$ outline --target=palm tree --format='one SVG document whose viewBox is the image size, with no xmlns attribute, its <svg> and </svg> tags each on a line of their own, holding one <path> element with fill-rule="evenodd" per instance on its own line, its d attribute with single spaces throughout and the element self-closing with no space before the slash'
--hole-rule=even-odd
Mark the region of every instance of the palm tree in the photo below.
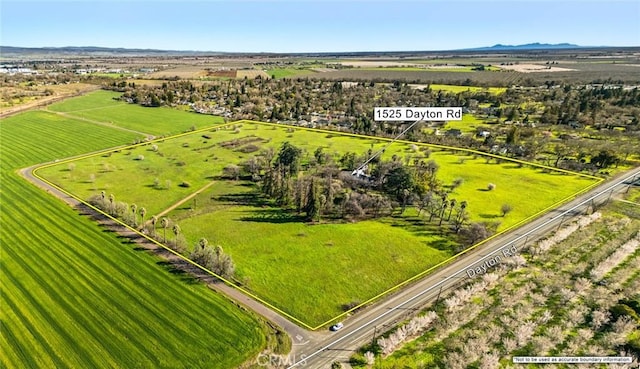
<svg viewBox="0 0 640 369">
<path fill-rule="evenodd" d="M 161 219 L 161 225 L 163 229 L 163 238 L 165 243 L 167 242 L 166 233 L 166 229 L 167 229 L 169 225 L 169 221 L 168 218 L 165 217 Z"/>
<path fill-rule="evenodd" d="M 455 199 L 451 199 L 450 202 L 450 207 L 447 221 L 449 221 L 451 219 L 451 215 L 454 208 L 457 202 Z"/>
<path fill-rule="evenodd" d="M 172 229 L 173 232 L 175 237 L 174 240 L 174 242 L 177 246 L 177 240 L 179 233 L 180 235 L 181 230 L 179 225 L 177 224 L 175 224 Z"/>
<path fill-rule="evenodd" d="M 131 207 L 131 209 L 133 217 L 133 223 L 134 227 L 137 226 L 137 206 L 136 204 L 132 204 Z"/>
<path fill-rule="evenodd" d="M 146 209 L 143 207 L 141 207 L 138 212 L 140 214 L 141 218 L 141 224 L 144 225 L 144 218 L 146 214 Z"/>
<path fill-rule="evenodd" d="M 150 222 L 152 226 L 152 235 L 155 236 L 156 230 L 156 224 L 158 219 L 157 216 L 153 215 L 150 220 Z"/>
<path fill-rule="evenodd" d="M 445 201 L 442 205 L 442 210 L 440 216 L 439 226 L 441 226 L 444 218 L 444 214 L 448 205 L 448 202 Z"/>
<path fill-rule="evenodd" d="M 208 245 L 208 240 L 205 238 L 201 238 L 198 242 L 198 246 L 202 249 L 206 248 Z"/>
<path fill-rule="evenodd" d="M 109 209 L 109 213 L 113 215 L 113 213 L 115 209 L 115 196 L 112 194 L 110 194 L 109 197 L 110 208 Z"/>
</svg>

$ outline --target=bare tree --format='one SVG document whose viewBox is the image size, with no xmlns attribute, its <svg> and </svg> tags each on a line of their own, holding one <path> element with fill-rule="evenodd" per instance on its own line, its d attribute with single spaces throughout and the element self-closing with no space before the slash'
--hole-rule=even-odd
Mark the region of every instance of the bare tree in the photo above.
<svg viewBox="0 0 640 369">
<path fill-rule="evenodd" d="M 501 207 L 502 218 L 503 217 L 504 217 L 513 210 L 513 207 L 509 204 L 503 204 Z"/>
</svg>

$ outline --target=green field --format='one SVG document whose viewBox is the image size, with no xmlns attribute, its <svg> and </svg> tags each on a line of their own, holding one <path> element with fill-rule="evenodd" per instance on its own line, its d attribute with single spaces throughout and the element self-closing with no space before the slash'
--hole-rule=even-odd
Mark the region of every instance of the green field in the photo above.
<svg viewBox="0 0 640 369">
<path fill-rule="evenodd" d="M 191 129 L 209 126 L 223 122 L 223 118 L 209 115 L 202 115 L 195 113 L 188 113 L 167 107 L 147 108 L 112 99 L 121 95 L 120 93 L 105 91 L 97 91 L 90 94 L 51 105 L 48 110 L 64 113 L 70 116 L 108 124 L 155 135 L 177 134 Z"/>
<path fill-rule="evenodd" d="M 69 162 L 41 169 L 38 173 L 82 198 L 87 198 L 103 190 L 120 200 L 146 207 L 149 215 L 156 214 L 214 180 L 214 184 L 198 196 L 196 211 L 191 200 L 169 214 L 169 218 L 178 222 L 190 244 L 204 236 L 214 244 L 220 244 L 236 261 L 238 278 L 252 291 L 279 308 L 312 326 L 318 325 L 341 313 L 343 305 L 366 300 L 442 261 L 453 253 L 452 243 L 412 210 L 401 217 L 355 223 L 308 225 L 275 208 L 263 208 L 230 200 L 256 192 L 249 183 L 217 180 L 225 164 L 241 162 L 258 153 L 242 153 L 241 146 L 224 148 L 219 144 L 250 137 L 258 149 L 277 148 L 286 140 L 302 148 L 307 159 L 319 145 L 336 157 L 348 151 L 363 153 L 371 148 L 375 150 L 385 145 L 383 140 L 302 129 L 291 130 L 282 126 L 243 121 L 221 127 L 208 129 L 112 153 L 73 161 L 73 169 L 69 170 Z M 461 177 L 464 183 L 452 193 L 451 197 L 468 201 L 472 220 L 501 222 L 500 229 L 506 229 L 595 183 L 593 179 L 546 170 L 505 161 L 499 164 L 480 155 L 472 155 L 462 151 L 443 150 L 432 147 L 431 157 L 441 166 L 437 176 L 447 184 Z M 412 152 L 411 143 L 396 143 L 387 149 L 383 158 L 390 159 L 392 155 L 420 157 L 422 152 Z M 513 211 L 504 218 L 499 209 L 506 203 L 513 205 Z M 495 183 L 496 190 L 486 191 L 487 183 Z M 394 265 L 394 268 L 380 268 L 380 265 Z M 188 181 L 189 187 L 177 186 Z"/>
<path fill-rule="evenodd" d="M 503 87 L 489 87 L 487 88 L 471 86 L 452 85 L 430 84 L 430 88 L 433 90 L 450 92 L 454 93 L 467 92 L 465 91 L 477 92 L 486 91 L 493 94 L 501 94 L 506 92 L 507 88 Z"/>
<path fill-rule="evenodd" d="M 20 178 L 16 172 L 17 168 L 131 142 L 141 136 L 44 112 L 29 112 L 0 120 L 1 154 L 0 187 L 2 256 L 0 260 L 0 279 L 2 283 L 0 301 L 1 343 L 0 366 L 6 368 L 233 368 L 255 355 L 265 346 L 265 330 L 260 322 L 225 299 L 184 275 L 170 271 L 159 259 L 124 243 L 57 199 Z"/>
<path fill-rule="evenodd" d="M 317 73 L 311 70 L 299 68 L 276 68 L 272 69 L 269 69 L 265 71 L 270 77 L 275 77 L 276 79 L 294 77 L 300 76 L 304 76 Z"/>
<path fill-rule="evenodd" d="M 447 122 L 444 128 L 447 129 L 459 129 L 463 133 L 473 133 L 477 132 L 477 129 L 483 127 L 491 127 L 484 120 L 477 117 L 471 114 L 463 114 L 462 120 L 458 121 L 447 121 Z"/>
</svg>

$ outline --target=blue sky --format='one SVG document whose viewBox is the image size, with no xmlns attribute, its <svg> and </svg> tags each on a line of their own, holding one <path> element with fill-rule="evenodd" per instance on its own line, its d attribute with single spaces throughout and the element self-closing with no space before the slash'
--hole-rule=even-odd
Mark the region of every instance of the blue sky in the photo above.
<svg viewBox="0 0 640 369">
<path fill-rule="evenodd" d="M 0 44 L 7 46 L 40 47 L 45 46 L 91 46 L 239 52 L 294 52 L 444 50 L 505 44 L 520 44 L 533 42 L 554 43 L 566 42 L 589 46 L 609 45 L 618 46 L 640 46 L 640 0 L 606 1 L 561 0 L 513 1 L 470 0 L 464 1 L 241 1 L 153 1 L 149 0 L 119 1 L 24 1 L 2 1 Z"/>
</svg>

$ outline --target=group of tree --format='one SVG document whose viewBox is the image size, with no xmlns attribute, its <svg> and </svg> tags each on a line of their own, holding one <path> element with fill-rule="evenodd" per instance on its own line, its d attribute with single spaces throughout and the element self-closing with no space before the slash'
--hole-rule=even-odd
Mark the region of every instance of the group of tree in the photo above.
<svg viewBox="0 0 640 369">
<path fill-rule="evenodd" d="M 437 176 L 439 165 L 433 160 L 428 160 L 429 152 L 420 153 L 419 157 L 403 160 L 395 154 L 390 160 L 382 160 L 378 157 L 373 157 L 372 149 L 362 155 L 351 152 L 344 153 L 339 159 L 329 154 L 321 147 L 317 148 L 311 156 L 289 142 L 284 142 L 277 151 L 271 150 L 263 151 L 260 155 L 249 158 L 240 168 L 241 175 L 258 183 L 263 194 L 277 206 L 294 212 L 308 221 L 355 221 L 395 215 L 402 216 L 408 207 L 414 207 L 424 222 L 447 228 L 453 233 L 457 234 L 464 245 L 469 245 L 487 237 L 495 231 L 496 225 L 481 223 L 470 223 L 468 201 L 453 198 L 454 190 L 463 184 L 463 179 L 458 179 L 449 184 L 443 183 Z M 369 161 L 362 176 L 353 175 L 353 171 L 365 161 Z M 511 206 L 505 205 L 502 210 L 504 215 L 511 211 Z M 238 176 L 234 172 L 229 178 Z"/>
<path fill-rule="evenodd" d="M 408 101 L 417 106 L 461 106 L 474 111 L 476 116 L 501 124 L 483 129 L 491 133 L 486 137 L 437 135 L 420 124 L 406 134 L 408 139 L 430 143 L 460 146 L 530 160 L 545 158 L 561 168 L 576 170 L 595 171 L 626 161 L 630 154 L 639 154 L 640 138 L 640 92 L 636 89 L 602 85 L 574 86 L 549 80 L 545 88 L 510 88 L 502 94 L 492 94 L 485 91 L 470 91 L 452 92 L 433 90 L 429 87 L 417 89 L 399 81 L 387 84 L 362 81 L 345 88 L 342 82 L 305 79 L 258 79 L 220 80 L 197 85 L 189 81 L 166 81 L 160 85 L 150 86 L 138 85 L 112 86 L 123 92 L 122 99 L 134 103 L 150 106 L 171 105 L 189 105 L 200 112 L 226 111 L 235 119 L 253 119 L 294 124 L 300 121 L 310 121 L 315 113 L 325 118 L 314 123 L 352 132 L 391 138 L 407 125 L 377 122 L 372 119 L 373 106 L 404 106 Z M 592 146 L 583 157 L 564 156 L 560 161 L 555 160 L 554 149 L 556 145 L 573 145 L 564 139 L 552 139 L 545 132 L 556 126 L 561 131 L 575 131 L 580 133 L 586 125 L 596 130 L 597 140 L 583 138 L 579 135 L 574 140 L 585 146 Z M 503 121 L 512 122 L 514 126 L 504 126 Z M 626 134 L 620 135 L 622 128 Z"/>
<path fill-rule="evenodd" d="M 169 247 L 178 253 L 185 254 L 187 250 L 187 243 L 180 226 L 165 217 L 159 218 L 155 215 L 146 220 L 147 210 L 143 207 L 139 207 L 135 204 L 129 204 L 116 200 L 113 194 L 107 196 L 104 190 L 101 193 L 90 197 L 88 203 L 134 228 L 140 229 L 151 237 Z M 230 255 L 226 254 L 220 246 L 211 247 L 205 238 L 201 238 L 193 248 L 193 250 L 189 255 L 190 259 L 220 276 L 227 278 L 233 277 L 235 272 L 235 265 Z"/>
<path fill-rule="evenodd" d="M 233 277 L 235 270 L 235 265 L 230 256 L 223 251 L 222 247 L 218 245 L 214 247 L 210 246 L 206 238 L 201 238 L 194 247 L 190 255 L 190 259 L 220 276 L 227 278 Z"/>
</svg>

